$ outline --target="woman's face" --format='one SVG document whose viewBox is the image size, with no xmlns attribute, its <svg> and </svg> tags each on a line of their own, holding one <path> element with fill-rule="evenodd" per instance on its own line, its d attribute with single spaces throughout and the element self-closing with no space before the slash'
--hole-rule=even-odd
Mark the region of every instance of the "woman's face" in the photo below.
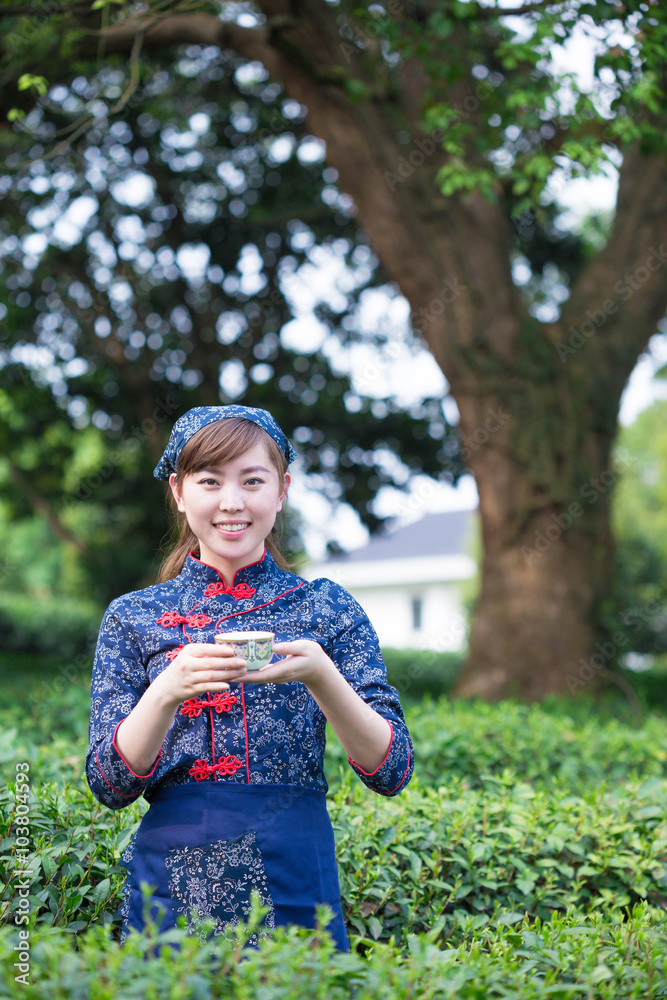
<svg viewBox="0 0 667 1000">
<path fill-rule="evenodd" d="M 267 448 L 262 442 L 258 442 L 246 452 L 218 468 L 212 467 L 184 476 L 180 486 L 174 473 L 170 477 L 170 485 L 180 511 L 185 513 L 190 527 L 199 540 L 201 560 L 219 570 L 229 585 L 236 571 L 262 558 L 265 539 L 274 525 L 276 515 L 281 509 L 290 481 L 289 473 L 282 482 L 278 471 L 271 461 Z"/>
</svg>

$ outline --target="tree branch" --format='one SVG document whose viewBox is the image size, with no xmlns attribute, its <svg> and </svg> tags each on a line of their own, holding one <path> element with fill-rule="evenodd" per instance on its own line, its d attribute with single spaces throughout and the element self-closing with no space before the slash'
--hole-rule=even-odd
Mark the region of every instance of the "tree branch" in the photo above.
<svg viewBox="0 0 667 1000">
<path fill-rule="evenodd" d="M 622 366 L 624 382 L 667 308 L 667 209 L 667 161 L 659 156 L 647 157 L 636 146 L 626 152 L 620 172 L 618 198 L 613 228 L 606 246 L 594 257 L 581 274 L 563 311 L 563 324 L 568 328 L 582 323 L 593 308 L 605 314 L 605 319 L 599 325 L 603 334 L 590 340 L 599 356 Z"/>
<path fill-rule="evenodd" d="M 244 28 L 233 22 L 225 22 L 213 15 L 200 14 L 186 15 L 178 14 L 157 19 L 143 17 L 133 18 L 111 26 L 105 34 L 105 52 L 110 53 L 131 51 L 137 33 L 144 32 L 143 47 L 147 49 L 158 49 L 185 44 L 213 45 L 223 49 L 232 49 L 245 59 L 261 61 L 271 72 L 271 64 L 275 63 L 275 56 L 269 44 L 270 29 L 266 26 L 259 28 Z"/>
<path fill-rule="evenodd" d="M 10 462 L 10 471 L 11 479 L 17 487 L 26 497 L 30 505 L 35 512 L 45 515 L 55 535 L 61 539 L 73 545 L 81 555 L 85 555 L 87 551 L 85 544 L 78 538 L 63 524 L 54 508 L 48 502 L 32 485 L 21 469 Z"/>
</svg>

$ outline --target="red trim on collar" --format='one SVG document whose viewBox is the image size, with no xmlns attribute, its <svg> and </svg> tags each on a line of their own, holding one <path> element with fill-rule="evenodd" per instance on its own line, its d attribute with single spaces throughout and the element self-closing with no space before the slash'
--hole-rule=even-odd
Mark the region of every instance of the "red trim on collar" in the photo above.
<svg viewBox="0 0 667 1000">
<path fill-rule="evenodd" d="M 298 585 L 278 595 L 266 603 L 236 612 L 230 614 L 222 617 L 216 621 L 215 626 L 217 632 L 220 623 L 228 619 L 250 613 L 268 606 L 281 598 L 305 585 L 307 581 L 303 580 Z"/>
<path fill-rule="evenodd" d="M 204 562 L 199 556 L 194 553 L 199 550 L 194 550 L 189 553 L 189 555 L 192 559 L 201 565 L 209 568 L 215 571 L 227 588 L 227 582 L 223 574 L 216 567 Z M 265 547 L 263 553 L 260 559 L 252 563 L 242 567 L 236 570 L 229 585 L 229 593 L 234 587 L 234 582 L 236 575 L 246 569 L 258 565 L 264 561 L 267 551 Z"/>
</svg>

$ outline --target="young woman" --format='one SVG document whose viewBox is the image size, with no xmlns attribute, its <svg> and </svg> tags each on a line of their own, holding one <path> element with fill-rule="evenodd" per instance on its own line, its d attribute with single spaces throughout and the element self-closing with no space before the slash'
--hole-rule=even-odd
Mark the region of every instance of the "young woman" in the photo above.
<svg viewBox="0 0 667 1000">
<path fill-rule="evenodd" d="M 123 859 L 129 871 L 122 908 L 124 941 L 129 928 L 144 926 L 141 882 L 154 886 L 151 903 L 164 906 L 163 930 L 184 916 L 191 932 L 201 932 L 201 921 L 211 919 L 218 934 L 247 916 L 253 889 L 268 908 L 264 925 L 293 924 L 314 928 L 318 904 L 328 904 L 334 914 L 329 930 L 341 950 L 349 949 L 342 913 L 332 830 L 326 809 L 323 759 L 327 719 L 349 756 L 349 763 L 367 786 L 382 795 L 395 795 L 409 782 L 413 768 L 412 745 L 395 689 L 388 685 L 377 637 L 363 610 L 344 589 L 326 578 L 309 582 L 288 571 L 271 535 L 287 494 L 294 449 L 266 410 L 235 405 L 194 408 L 177 421 L 154 476 L 169 483 L 181 522 L 180 539 L 162 567 L 160 583 L 113 600 L 102 620 L 93 669 L 87 776 L 94 795 L 109 808 L 122 808 L 143 794 L 151 805 Z M 276 661 L 251 674 L 229 646 L 214 644 L 214 634 L 242 630 L 274 631 Z"/>
</svg>

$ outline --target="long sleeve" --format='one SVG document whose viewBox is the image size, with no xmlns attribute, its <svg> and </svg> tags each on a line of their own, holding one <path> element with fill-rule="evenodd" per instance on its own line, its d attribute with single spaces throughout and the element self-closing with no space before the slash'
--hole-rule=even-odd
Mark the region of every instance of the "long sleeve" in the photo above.
<svg viewBox="0 0 667 1000">
<path fill-rule="evenodd" d="M 336 633 L 332 638 L 327 651 L 341 673 L 359 696 L 390 724 L 392 731 L 391 742 L 385 758 L 374 772 L 368 773 L 348 757 L 349 763 L 365 784 L 374 791 L 389 796 L 397 795 L 410 781 L 414 767 L 414 751 L 397 692 L 387 681 L 386 669 L 375 630 L 360 605 L 342 588 L 332 583 L 332 596 L 340 607 L 335 618 Z"/>
<path fill-rule="evenodd" d="M 104 617 L 100 629 L 94 661 L 91 689 L 91 712 L 89 730 L 89 747 L 86 758 L 86 774 L 91 791 L 101 803 L 113 809 L 123 808 L 141 795 L 154 772 L 161 755 L 161 750 L 150 772 L 145 775 L 136 775 L 118 749 L 115 738 L 118 726 L 128 716 L 147 688 L 149 682 L 139 649 L 130 631 L 122 620 L 117 601 L 111 604 Z"/>
</svg>

